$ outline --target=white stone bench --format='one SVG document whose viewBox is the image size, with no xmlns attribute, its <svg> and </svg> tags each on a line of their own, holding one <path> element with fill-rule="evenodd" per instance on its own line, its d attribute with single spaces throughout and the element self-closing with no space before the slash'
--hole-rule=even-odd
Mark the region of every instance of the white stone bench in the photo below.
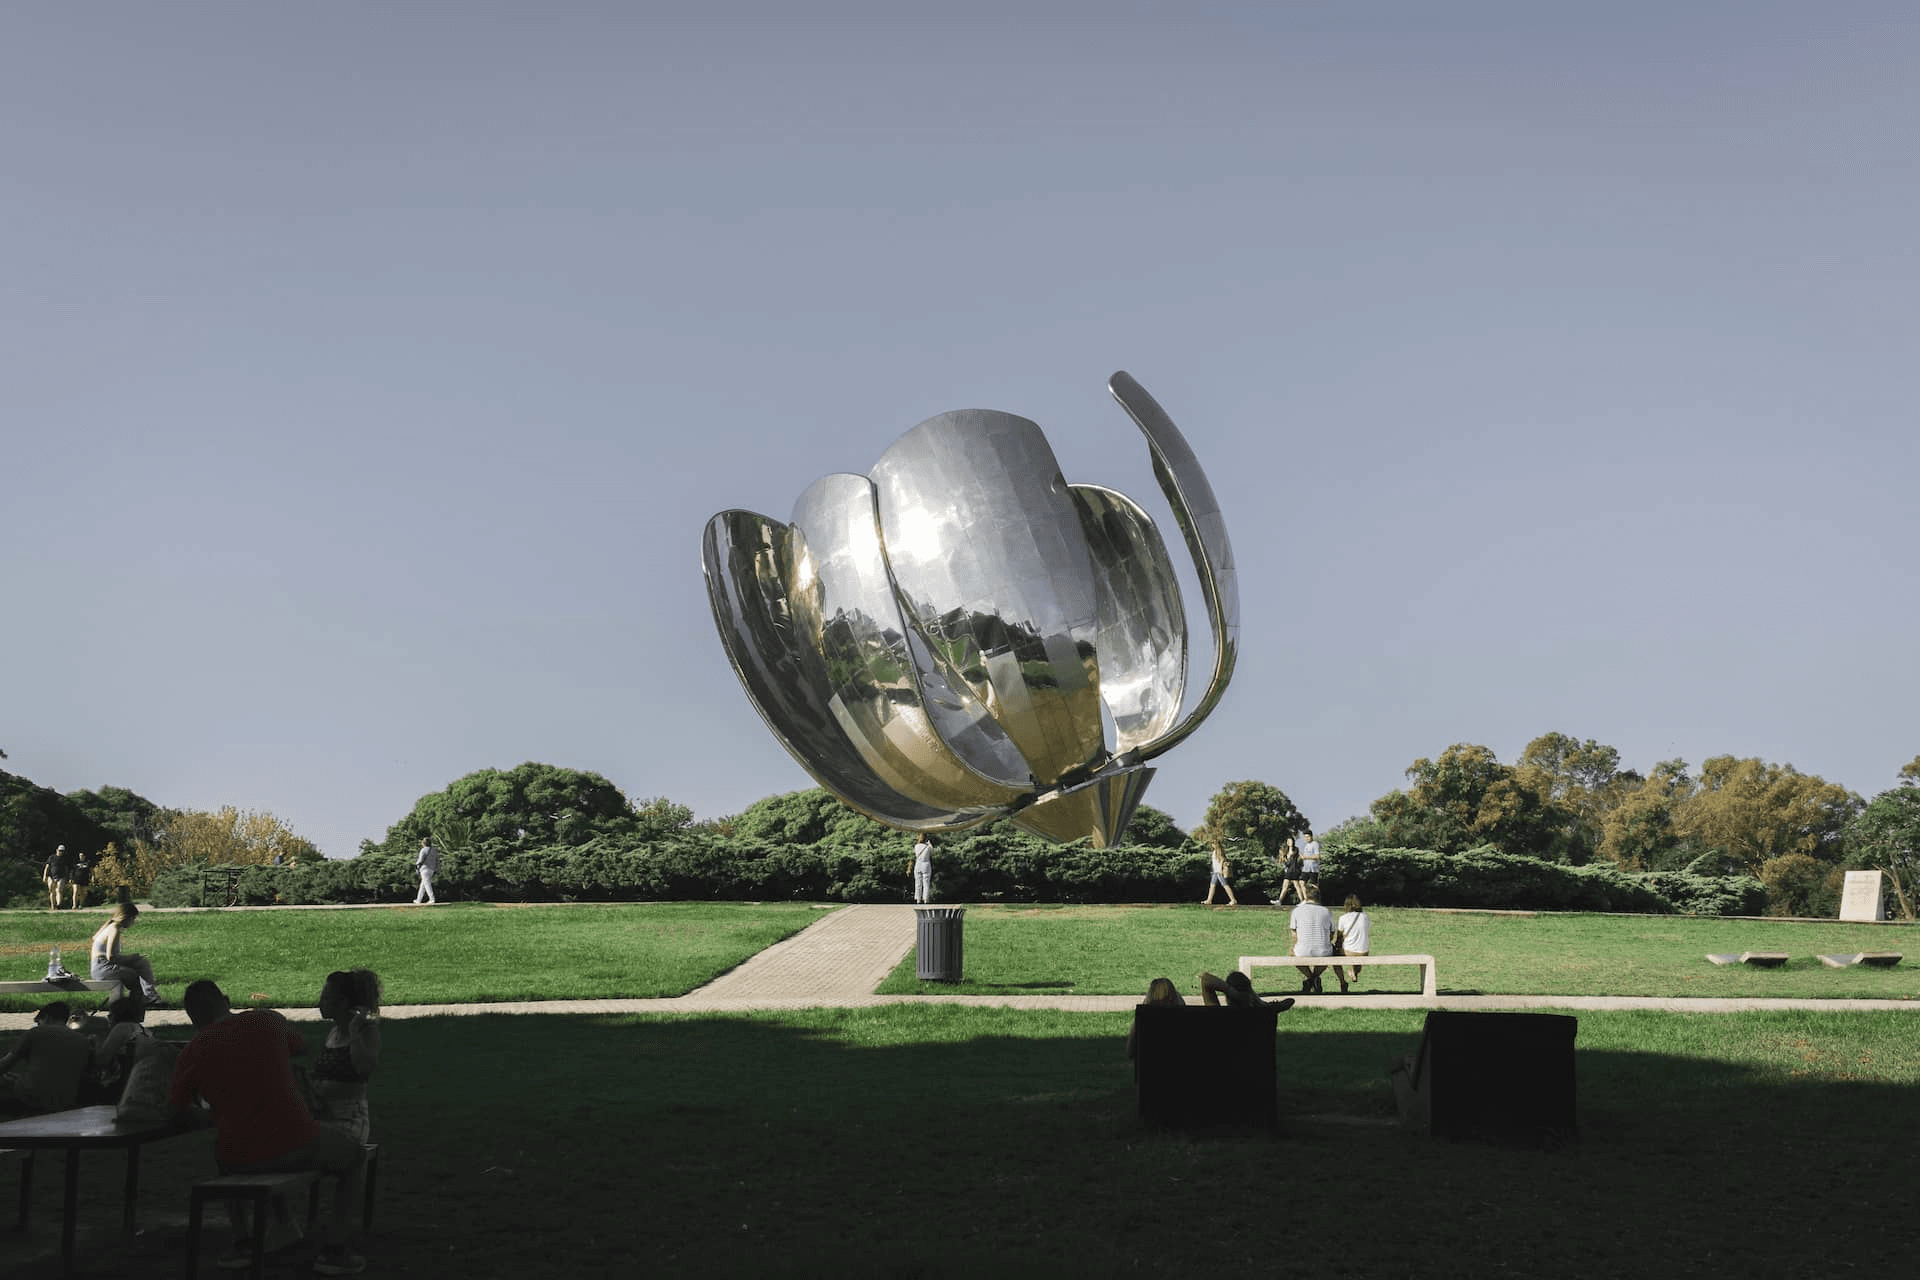
<svg viewBox="0 0 1920 1280">
<path fill-rule="evenodd" d="M 1238 968 L 1252 980 L 1254 967 L 1332 966 L 1353 967 L 1372 965 L 1416 966 L 1422 970 L 1422 995 L 1426 998 L 1437 998 L 1437 976 L 1435 959 L 1432 955 L 1404 954 L 1400 955 L 1343 955 L 1318 957 L 1286 956 L 1241 956 Z"/>
<path fill-rule="evenodd" d="M 1860 964 L 1877 968 L 1890 968 L 1898 964 L 1903 957 L 1902 953 L 1882 952 L 1863 952 L 1847 955 L 1821 955 L 1817 956 L 1827 967 L 1842 968 Z"/>
</svg>

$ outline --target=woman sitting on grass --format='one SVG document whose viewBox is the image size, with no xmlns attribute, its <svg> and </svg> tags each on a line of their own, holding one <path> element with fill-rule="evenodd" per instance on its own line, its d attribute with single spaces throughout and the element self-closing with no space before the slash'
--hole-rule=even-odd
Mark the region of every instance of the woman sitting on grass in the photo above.
<svg viewBox="0 0 1920 1280">
<path fill-rule="evenodd" d="M 333 1024 L 310 1070 L 315 1120 L 366 1144 L 371 1129 L 366 1085 L 379 1064 L 381 1045 L 378 1011 L 382 990 L 378 976 L 368 969 L 330 972 L 319 999 L 319 1013 Z"/>
</svg>

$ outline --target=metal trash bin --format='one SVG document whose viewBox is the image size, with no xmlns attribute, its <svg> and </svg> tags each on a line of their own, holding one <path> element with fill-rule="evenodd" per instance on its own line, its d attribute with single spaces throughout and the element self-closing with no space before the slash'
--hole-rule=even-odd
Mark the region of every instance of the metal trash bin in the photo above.
<svg viewBox="0 0 1920 1280">
<path fill-rule="evenodd" d="M 916 907 L 916 976 L 919 980 L 958 982 L 962 977 L 963 933 L 964 908 Z"/>
</svg>

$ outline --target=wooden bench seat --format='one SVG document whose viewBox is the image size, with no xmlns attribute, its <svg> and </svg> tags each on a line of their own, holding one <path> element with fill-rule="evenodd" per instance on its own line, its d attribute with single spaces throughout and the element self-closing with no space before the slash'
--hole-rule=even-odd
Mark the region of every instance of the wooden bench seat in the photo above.
<svg viewBox="0 0 1920 1280">
<path fill-rule="evenodd" d="M 1404 954 L 1399 955 L 1331 956 L 1322 957 L 1274 956 L 1241 956 L 1237 967 L 1252 980 L 1254 967 L 1290 967 L 1303 965 L 1311 967 L 1355 967 L 1371 965 L 1417 966 L 1422 972 L 1422 997 L 1437 998 L 1437 974 L 1433 955 Z"/>
<path fill-rule="evenodd" d="M 208 1201 L 243 1201 L 253 1205 L 251 1238 L 254 1249 L 251 1276 L 263 1275 L 267 1208 L 275 1196 L 288 1196 L 304 1188 L 308 1191 L 307 1228 L 310 1234 L 318 1219 L 320 1180 L 328 1175 L 312 1170 L 280 1172 L 227 1174 L 197 1180 L 191 1188 L 186 1273 L 189 1280 L 197 1274 L 200 1236 L 205 1206 Z M 380 1146 L 374 1142 L 365 1144 L 366 1162 L 363 1173 L 362 1229 L 371 1228 Z"/>
</svg>

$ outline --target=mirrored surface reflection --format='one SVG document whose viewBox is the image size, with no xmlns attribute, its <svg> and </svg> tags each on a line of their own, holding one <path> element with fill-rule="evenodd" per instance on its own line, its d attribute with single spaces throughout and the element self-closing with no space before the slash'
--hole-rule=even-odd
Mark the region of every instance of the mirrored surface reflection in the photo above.
<svg viewBox="0 0 1920 1280">
<path fill-rule="evenodd" d="M 960 830 L 1002 815 L 1048 839 L 1117 842 L 1154 771 L 1144 764 L 1190 734 L 1224 694 L 1237 652 L 1237 607 L 1230 545 L 1210 485 L 1176 426 L 1136 381 L 1118 372 L 1109 389 L 1147 439 L 1156 475 L 1194 562 L 1214 643 L 1211 679 L 1184 719 L 1188 637 L 1175 568 L 1154 521 L 1131 497 L 1100 486 L 1068 484 L 1040 427 L 1023 417 L 986 409 L 943 413 L 906 432 L 866 475 L 827 475 L 803 492 L 788 523 L 738 509 L 713 516 L 702 544 L 710 601 L 728 658 L 770 730 L 821 784 L 870 817 L 906 830 Z"/>
</svg>

